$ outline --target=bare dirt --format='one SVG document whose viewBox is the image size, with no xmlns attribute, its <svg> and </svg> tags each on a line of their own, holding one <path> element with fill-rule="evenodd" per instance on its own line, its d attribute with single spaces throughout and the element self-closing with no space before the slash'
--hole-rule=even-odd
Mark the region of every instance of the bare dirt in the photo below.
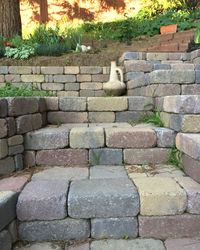
<svg viewBox="0 0 200 250">
<path fill-rule="evenodd" d="M 9 65 L 18 66 L 22 65 L 31 66 L 68 66 L 66 65 L 75 66 L 105 66 L 110 66 L 110 61 L 114 60 L 117 61 L 120 56 L 125 52 L 130 51 L 146 51 L 150 47 L 158 42 L 158 38 L 156 36 L 151 38 L 147 37 L 141 37 L 133 41 L 129 44 L 123 42 L 109 41 L 86 41 L 82 44 L 89 45 L 92 47 L 92 51 L 85 53 L 77 53 L 73 52 L 58 57 L 44 56 L 37 57 L 33 57 L 27 60 L 17 60 L 4 58 L 0 58 L 0 66 L 4 65 L 9 66 Z"/>
</svg>

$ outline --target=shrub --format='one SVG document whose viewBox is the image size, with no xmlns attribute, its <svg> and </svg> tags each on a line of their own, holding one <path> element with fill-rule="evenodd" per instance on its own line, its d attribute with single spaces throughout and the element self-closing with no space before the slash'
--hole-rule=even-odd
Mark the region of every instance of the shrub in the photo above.
<svg viewBox="0 0 200 250">
<path fill-rule="evenodd" d="M 41 56 L 60 56 L 65 53 L 70 51 L 70 47 L 66 44 L 51 44 L 47 45 L 43 44 L 39 44 L 39 46 L 38 44 L 35 50 L 36 55 Z"/>
<path fill-rule="evenodd" d="M 38 88 L 33 88 L 26 86 L 18 86 L 20 87 L 15 86 L 10 83 L 6 83 L 6 86 L 0 88 L 0 97 L 9 97 L 26 96 L 53 96 L 53 93 L 48 91 L 43 91 L 36 89 Z"/>
<path fill-rule="evenodd" d="M 18 59 L 28 59 L 30 56 L 35 54 L 35 49 L 32 47 L 28 45 L 22 45 L 22 46 L 17 48 L 7 47 L 5 49 L 5 56 L 9 58 Z"/>
</svg>

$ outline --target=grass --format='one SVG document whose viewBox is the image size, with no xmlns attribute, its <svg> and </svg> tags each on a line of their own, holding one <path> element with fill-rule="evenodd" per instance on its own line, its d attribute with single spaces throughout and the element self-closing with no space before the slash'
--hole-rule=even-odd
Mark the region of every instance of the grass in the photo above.
<svg viewBox="0 0 200 250">
<path fill-rule="evenodd" d="M 0 88 L 0 97 L 18 97 L 22 96 L 27 97 L 36 96 L 40 97 L 45 96 L 54 96 L 54 94 L 52 92 L 48 91 L 42 91 L 36 88 L 27 86 L 15 86 L 10 83 L 6 83 L 6 85 L 5 86 Z"/>
<path fill-rule="evenodd" d="M 152 124 L 153 124 L 159 127 L 164 127 L 164 125 L 161 118 L 160 113 L 160 111 L 158 110 L 154 112 L 152 113 L 154 114 L 148 115 L 142 118 L 141 122 Z"/>
<path fill-rule="evenodd" d="M 169 164 L 173 165 L 180 169 L 182 169 L 182 165 L 181 160 L 182 152 L 177 149 L 175 145 L 170 149 L 169 155 L 168 162 L 168 164 Z"/>
</svg>

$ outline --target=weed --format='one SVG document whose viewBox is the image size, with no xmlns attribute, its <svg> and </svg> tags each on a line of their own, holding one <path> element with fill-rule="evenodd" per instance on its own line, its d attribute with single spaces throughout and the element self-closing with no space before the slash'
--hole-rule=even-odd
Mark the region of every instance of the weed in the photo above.
<svg viewBox="0 0 200 250">
<path fill-rule="evenodd" d="M 177 167 L 178 168 L 182 169 L 182 165 L 181 160 L 182 156 L 182 152 L 177 149 L 175 145 L 170 149 L 168 161 L 168 164 L 171 164 Z"/>
<path fill-rule="evenodd" d="M 155 110 L 157 111 L 153 112 L 153 114 L 145 116 L 142 118 L 141 122 L 154 124 L 155 125 L 160 127 L 164 127 L 164 125 L 160 115 L 160 111 L 159 110 Z"/>
</svg>

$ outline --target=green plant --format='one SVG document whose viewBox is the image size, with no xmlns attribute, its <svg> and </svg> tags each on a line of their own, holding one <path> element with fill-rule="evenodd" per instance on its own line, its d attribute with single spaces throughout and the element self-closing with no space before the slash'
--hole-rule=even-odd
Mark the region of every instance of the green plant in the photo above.
<svg viewBox="0 0 200 250">
<path fill-rule="evenodd" d="M 39 90 L 36 88 L 30 87 L 26 85 L 27 86 L 15 86 L 10 83 L 6 83 L 5 87 L 1 87 L 0 90 L 0 97 L 9 97 L 26 96 L 53 96 L 52 92 L 47 91 L 43 91 Z"/>
<path fill-rule="evenodd" d="M 38 44 L 35 49 L 35 54 L 39 56 L 61 56 L 62 54 L 70 51 L 70 49 L 67 44 L 51 44 L 47 45 L 43 44 Z"/>
<path fill-rule="evenodd" d="M 200 27 L 198 27 L 195 32 L 194 37 L 194 42 L 195 44 L 199 44 L 200 42 Z"/>
<path fill-rule="evenodd" d="M 160 127 L 164 127 L 164 125 L 161 118 L 160 113 L 160 112 L 161 111 L 157 110 L 156 111 L 149 115 L 144 116 L 141 121 L 145 123 L 150 123 Z"/>
<path fill-rule="evenodd" d="M 182 152 L 177 149 L 175 145 L 170 149 L 168 160 L 168 163 L 173 165 L 179 168 L 182 168 L 181 158 L 182 156 Z"/>
<path fill-rule="evenodd" d="M 9 58 L 18 59 L 27 59 L 31 56 L 35 54 L 35 48 L 31 46 L 27 45 L 22 45 L 22 46 L 18 48 L 6 47 L 5 48 L 5 56 Z"/>
</svg>

